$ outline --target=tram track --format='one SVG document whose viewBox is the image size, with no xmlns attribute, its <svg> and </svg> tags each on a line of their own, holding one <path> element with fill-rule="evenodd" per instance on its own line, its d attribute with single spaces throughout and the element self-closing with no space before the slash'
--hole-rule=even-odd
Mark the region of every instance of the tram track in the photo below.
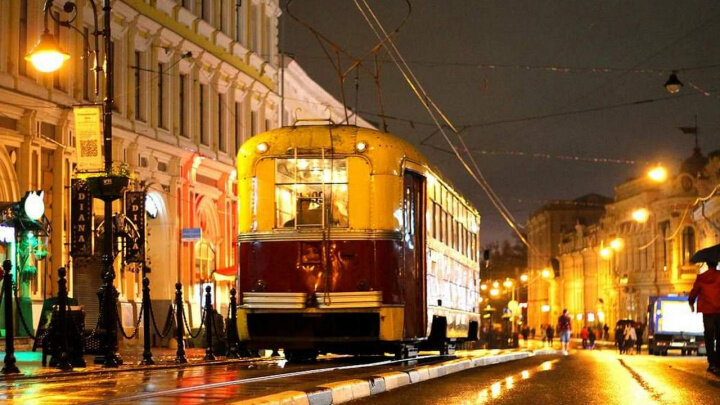
<svg viewBox="0 0 720 405">
<path fill-rule="evenodd" d="M 275 380 L 300 377 L 332 372 L 347 371 L 358 369 L 396 365 L 404 363 L 420 361 L 421 362 L 431 362 L 434 360 L 446 360 L 455 356 L 431 355 L 417 357 L 412 359 L 394 360 L 384 360 L 378 362 L 335 366 L 311 369 L 274 374 L 243 378 L 220 382 L 203 384 L 193 386 L 169 389 L 159 391 L 138 393 L 124 396 L 100 400 L 86 403 L 91 405 L 113 403 L 129 403 L 156 398 L 179 395 L 191 392 L 204 391 L 246 384 L 265 382 Z"/>
</svg>

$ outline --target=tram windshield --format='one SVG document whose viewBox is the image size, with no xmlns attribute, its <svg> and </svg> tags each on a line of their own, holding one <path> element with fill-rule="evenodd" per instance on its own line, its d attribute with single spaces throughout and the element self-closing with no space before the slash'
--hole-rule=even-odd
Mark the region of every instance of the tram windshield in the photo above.
<svg viewBox="0 0 720 405">
<path fill-rule="evenodd" d="M 334 227 L 348 227 L 348 188 L 347 159 L 297 158 L 276 159 L 276 226 L 280 228 L 321 227 L 327 224 Z"/>
</svg>

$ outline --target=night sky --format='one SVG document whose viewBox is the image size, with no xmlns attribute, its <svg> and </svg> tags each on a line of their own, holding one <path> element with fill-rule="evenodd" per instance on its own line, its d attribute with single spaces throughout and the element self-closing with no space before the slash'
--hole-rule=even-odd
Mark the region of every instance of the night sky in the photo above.
<svg viewBox="0 0 720 405">
<path fill-rule="evenodd" d="M 630 178 L 642 175 L 652 162 L 662 162 L 673 171 L 692 151 L 693 139 L 676 128 L 693 125 L 697 113 L 702 152 L 720 150 L 720 1 L 521 1 L 430 0 L 412 2 L 412 12 L 395 38 L 396 45 L 434 101 L 439 105 L 458 128 L 473 124 L 462 132 L 485 177 L 522 225 L 530 214 L 548 200 L 572 199 L 590 192 L 613 196 L 613 187 Z M 483 217 L 482 244 L 510 238 L 511 232 L 484 194 L 453 156 L 436 148 L 449 149 L 442 136 L 435 135 L 423 146 L 419 142 L 435 131 L 430 117 L 385 53 L 379 53 L 384 114 L 401 119 L 387 119 L 388 130 L 416 144 L 464 194 L 477 204 Z M 352 0 L 294 0 L 290 6 L 293 13 L 356 57 L 365 54 L 378 42 Z M 314 79 L 340 100 L 337 74 L 312 33 L 289 17 L 283 0 L 281 50 L 295 58 Z M 372 76 L 361 70 L 357 108 L 367 120 L 380 123 L 376 89 Z M 388 31 L 394 29 L 408 13 L 405 1 L 367 1 Z M 679 70 L 678 77 L 685 85 L 680 92 L 671 96 L 663 86 L 672 70 Z M 355 73 L 346 78 L 345 92 L 349 107 L 355 106 Z M 369 69 L 375 68 L 372 57 L 365 61 Z M 545 157 L 533 157 L 521 154 L 541 154 Z M 344 69 L 351 60 L 342 58 Z"/>
</svg>

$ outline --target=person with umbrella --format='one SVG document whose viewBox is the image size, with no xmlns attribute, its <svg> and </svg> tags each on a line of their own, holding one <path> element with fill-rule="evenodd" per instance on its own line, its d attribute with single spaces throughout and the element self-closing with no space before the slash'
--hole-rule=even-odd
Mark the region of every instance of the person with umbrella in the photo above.
<svg viewBox="0 0 720 405">
<path fill-rule="evenodd" d="M 709 366 L 706 370 L 720 377 L 720 273 L 717 269 L 717 265 L 720 258 L 720 244 L 696 252 L 691 259 L 692 263 L 707 262 L 707 270 L 697 276 L 689 296 L 689 303 L 691 310 L 695 311 L 695 303 L 697 299 L 697 311 L 703 313 L 704 336 Z"/>
</svg>

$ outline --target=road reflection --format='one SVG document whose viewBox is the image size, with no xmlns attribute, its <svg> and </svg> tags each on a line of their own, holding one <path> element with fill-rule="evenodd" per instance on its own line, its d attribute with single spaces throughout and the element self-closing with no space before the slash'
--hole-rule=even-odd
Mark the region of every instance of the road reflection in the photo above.
<svg viewBox="0 0 720 405">
<path fill-rule="evenodd" d="M 473 398 L 460 402 L 465 405 L 476 405 L 488 403 L 491 400 L 495 400 L 499 398 L 504 394 L 517 387 L 520 383 L 529 384 L 530 382 L 524 380 L 529 380 L 534 376 L 544 372 L 553 370 L 559 359 L 554 359 L 542 363 L 533 369 L 526 369 L 519 372 L 501 377 L 488 386 L 483 387 L 479 389 L 476 395 L 472 396 Z"/>
</svg>

